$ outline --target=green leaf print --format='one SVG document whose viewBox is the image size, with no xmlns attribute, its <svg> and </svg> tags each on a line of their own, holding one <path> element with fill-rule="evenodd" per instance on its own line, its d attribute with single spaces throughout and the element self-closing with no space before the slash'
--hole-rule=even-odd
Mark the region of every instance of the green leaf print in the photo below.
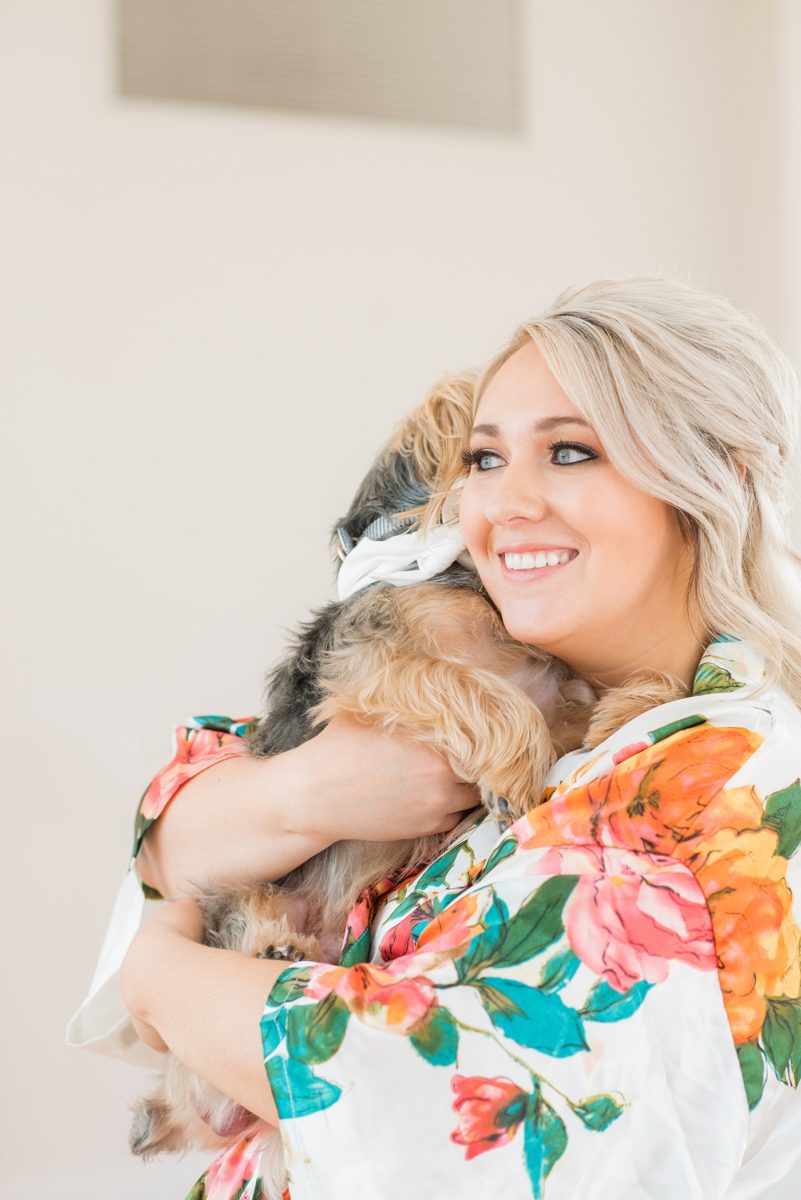
<svg viewBox="0 0 801 1200">
<path fill-rule="evenodd" d="M 488 873 L 502 861 L 514 853 L 518 846 L 517 838 L 509 837 L 500 842 L 491 853 L 481 871 L 481 877 Z"/>
<path fill-rule="evenodd" d="M 463 847 L 461 840 L 436 859 L 424 872 L 415 885 L 415 892 L 419 894 L 434 886 L 445 884 L 448 875 Z"/>
<path fill-rule="evenodd" d="M 729 671 L 711 662 L 702 662 L 695 674 L 692 691 L 693 695 L 700 695 L 709 693 L 734 691 L 744 686 L 742 682 L 735 679 Z"/>
<path fill-rule="evenodd" d="M 612 1022 L 628 1018 L 638 1009 L 647 993 L 653 985 L 645 981 L 638 982 L 625 992 L 621 993 L 612 988 L 605 980 L 601 979 L 591 990 L 580 1013 L 584 1019 L 599 1022 Z"/>
<path fill-rule="evenodd" d="M 446 1009 L 435 1006 L 422 1026 L 416 1029 L 410 1036 L 411 1043 L 418 1053 L 432 1065 L 451 1065 L 456 1062 L 458 1049 L 458 1028 L 454 1019 Z"/>
<path fill-rule="evenodd" d="M 569 947 L 564 951 L 550 958 L 546 963 L 538 986 L 542 991 L 549 992 L 560 990 L 575 974 L 580 964 L 580 960 L 573 950 Z"/>
<path fill-rule="evenodd" d="M 796 780 L 787 787 L 771 794 L 765 800 L 762 826 L 772 829 L 780 836 L 776 853 L 788 859 L 794 854 L 801 842 L 801 781 Z"/>
<path fill-rule="evenodd" d="M 542 1097 L 538 1083 L 529 1103 L 529 1113 L 524 1124 L 524 1157 L 535 1200 L 540 1200 L 544 1195 L 544 1185 L 547 1177 L 555 1164 L 564 1153 L 567 1146 L 568 1138 L 564 1123 L 555 1111 Z"/>
<path fill-rule="evenodd" d="M 266 1069 L 280 1120 L 305 1116 L 328 1108 L 338 1100 L 343 1090 L 337 1085 L 319 1077 L 304 1063 L 276 1055 L 267 1061 Z"/>
<path fill-rule="evenodd" d="M 350 1013 L 346 1005 L 333 991 L 319 1003 L 298 1005 L 290 1009 L 287 1020 L 287 1050 L 291 1058 L 306 1063 L 320 1063 L 328 1060 L 340 1047 L 345 1034 Z"/>
<path fill-rule="evenodd" d="M 508 930 L 499 951 L 495 965 L 504 967 L 523 963 L 540 953 L 562 936 L 564 929 L 562 914 L 566 902 L 578 881 L 578 876 L 564 875 L 547 879 L 521 907 L 509 923 Z"/>
<path fill-rule="evenodd" d="M 766 1079 L 765 1061 L 756 1039 L 737 1046 L 737 1051 L 741 1072 L 743 1077 L 749 1110 L 753 1110 L 761 1099 Z"/>
<path fill-rule="evenodd" d="M 206 1192 L 205 1181 L 207 1176 L 207 1172 L 203 1172 L 205 1173 L 199 1178 L 185 1198 L 185 1200 L 205 1200 L 206 1196 Z"/>
<path fill-rule="evenodd" d="M 260 1181 L 257 1181 L 255 1189 L 251 1189 L 251 1180 L 245 1180 L 230 1200 L 259 1200 L 259 1196 L 263 1199 L 263 1192 L 260 1185 Z"/>
<path fill-rule="evenodd" d="M 565 1057 L 590 1048 L 585 1039 L 581 1019 L 574 1009 L 567 1006 L 557 994 L 546 994 L 519 981 L 497 977 L 484 977 L 476 984 L 481 1001 L 494 1026 L 518 1044 L 539 1050 L 554 1057 Z"/>
<path fill-rule="evenodd" d="M 767 999 L 767 1014 L 762 1030 L 761 1038 L 768 1062 L 779 1080 L 796 1088 L 801 1077 L 801 999 L 794 999 L 783 997 L 773 997 Z"/>
<path fill-rule="evenodd" d="M 342 966 L 350 966 L 368 961 L 371 942 L 371 933 L 369 927 L 361 933 L 358 938 L 354 939 L 349 934 L 347 942 L 340 954 L 338 964 Z"/>
<path fill-rule="evenodd" d="M 277 1005 L 298 999 L 302 997 L 309 982 L 312 968 L 308 966 L 302 968 L 290 967 L 286 968 L 277 978 L 268 996 L 267 1003 L 271 1005 Z"/>
<path fill-rule="evenodd" d="M 602 1131 L 621 1115 L 624 1106 L 616 1101 L 609 1094 L 598 1094 L 586 1098 L 578 1103 L 570 1105 L 587 1128 L 594 1131 Z"/>
</svg>

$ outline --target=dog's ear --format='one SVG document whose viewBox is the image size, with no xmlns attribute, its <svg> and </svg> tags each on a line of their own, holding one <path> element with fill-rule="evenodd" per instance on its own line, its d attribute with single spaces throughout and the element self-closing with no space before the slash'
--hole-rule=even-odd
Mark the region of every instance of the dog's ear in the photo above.
<svg viewBox="0 0 801 1200">
<path fill-rule="evenodd" d="M 425 401 L 410 416 L 399 431 L 402 441 L 401 450 L 413 458 L 417 475 L 430 491 L 434 490 L 440 480 L 456 474 L 461 461 L 461 452 L 468 440 L 473 418 L 474 386 L 478 372 L 473 370 L 442 378 L 432 389 Z"/>
<path fill-rule="evenodd" d="M 187 1137 L 184 1125 L 176 1122 L 173 1109 L 154 1098 L 145 1098 L 137 1102 L 133 1108 L 133 1119 L 129 1134 L 129 1146 L 132 1153 L 146 1160 L 161 1152 L 177 1152 L 187 1150 Z"/>
</svg>

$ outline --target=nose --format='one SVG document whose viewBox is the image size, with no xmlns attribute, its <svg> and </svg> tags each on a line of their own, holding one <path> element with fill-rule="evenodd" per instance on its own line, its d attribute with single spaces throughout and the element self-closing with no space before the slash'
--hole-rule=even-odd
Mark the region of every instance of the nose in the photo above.
<svg viewBox="0 0 801 1200">
<path fill-rule="evenodd" d="M 530 467 L 526 470 L 523 465 L 516 466 L 509 464 L 498 475 L 486 504 L 485 511 L 486 518 L 494 525 L 507 525 L 516 522 L 536 522 L 541 520 L 548 514 L 549 508 L 543 482 Z"/>
</svg>

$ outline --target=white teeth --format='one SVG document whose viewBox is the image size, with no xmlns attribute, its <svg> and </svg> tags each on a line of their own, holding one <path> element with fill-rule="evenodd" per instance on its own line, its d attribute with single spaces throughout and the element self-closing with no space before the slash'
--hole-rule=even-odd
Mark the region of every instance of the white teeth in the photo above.
<svg viewBox="0 0 801 1200">
<path fill-rule="evenodd" d="M 505 553 L 503 557 L 507 569 L 518 570 L 534 569 L 563 564 L 571 561 L 571 551 L 564 551 L 550 550 L 524 553 Z"/>
</svg>

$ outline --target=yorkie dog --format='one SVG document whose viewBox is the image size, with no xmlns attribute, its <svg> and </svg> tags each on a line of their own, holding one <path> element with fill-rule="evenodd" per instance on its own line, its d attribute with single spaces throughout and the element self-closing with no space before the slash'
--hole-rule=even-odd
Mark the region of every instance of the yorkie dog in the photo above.
<svg viewBox="0 0 801 1200">
<path fill-rule="evenodd" d="M 377 581 L 323 608 L 299 631 L 289 655 L 269 674 L 262 714 L 247 733 L 252 755 L 272 756 L 306 741 L 339 712 L 430 746 L 447 759 L 458 778 L 477 785 L 482 807 L 491 813 L 500 831 L 541 801 L 544 781 L 557 755 L 580 745 L 595 746 L 624 720 L 663 698 L 660 680 L 640 681 L 639 693 L 602 700 L 560 660 L 511 639 L 469 562 L 457 561 L 429 580 L 399 586 Z M 427 864 L 474 825 L 483 812 L 479 806 L 447 833 L 392 842 L 339 841 L 280 879 L 255 886 L 211 888 L 202 899 L 207 944 L 261 957 L 336 962 L 349 909 L 364 886 L 394 872 L 408 874 Z M 408 530 L 437 494 L 442 470 L 466 444 L 472 420 L 474 375 L 466 374 L 445 379 L 401 425 L 375 461 L 332 539 L 342 560 L 365 538 L 378 542 Z M 193 1144 L 220 1149 L 249 1133 L 264 1139 L 265 1196 L 278 1200 L 285 1185 L 283 1152 L 279 1132 L 213 1089 L 169 1054 L 157 1089 L 137 1104 L 129 1140 L 133 1153 L 146 1158 L 163 1151 L 181 1151 Z"/>
</svg>

